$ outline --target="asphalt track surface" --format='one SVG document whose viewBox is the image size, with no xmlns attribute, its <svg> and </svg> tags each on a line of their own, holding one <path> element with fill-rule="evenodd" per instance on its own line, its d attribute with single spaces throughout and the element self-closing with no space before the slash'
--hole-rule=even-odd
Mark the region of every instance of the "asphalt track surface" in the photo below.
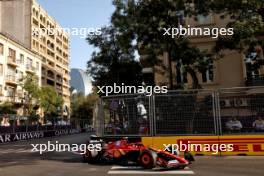
<svg viewBox="0 0 264 176">
<path fill-rule="evenodd" d="M 92 176 L 131 175 L 143 176 L 144 175 L 178 175 L 185 176 L 183 175 L 206 176 L 264 176 L 264 156 L 257 157 L 249 156 L 216 157 L 201 156 L 195 157 L 196 161 L 187 168 L 183 170 L 143 170 L 142 168 L 135 166 L 102 165 L 92 165 L 82 162 L 81 156 L 71 152 L 48 152 L 41 155 L 38 153 L 31 153 L 32 146 L 29 144 L 43 143 L 47 143 L 47 141 L 59 141 L 59 143 L 80 144 L 85 142 L 89 136 L 89 134 L 81 133 L 83 134 L 77 134 L 59 137 L 17 142 L 5 144 L 0 144 L 0 176 Z"/>
</svg>

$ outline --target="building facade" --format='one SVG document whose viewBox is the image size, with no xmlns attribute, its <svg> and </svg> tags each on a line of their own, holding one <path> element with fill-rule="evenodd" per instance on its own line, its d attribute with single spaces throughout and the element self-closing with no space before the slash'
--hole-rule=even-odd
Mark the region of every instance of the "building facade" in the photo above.
<svg viewBox="0 0 264 176">
<path fill-rule="evenodd" d="M 264 85 L 264 65 L 260 66 L 258 70 L 254 72 L 250 69 L 250 65 L 254 64 L 254 59 L 247 58 L 242 54 L 237 51 L 233 50 L 225 50 L 223 53 L 223 57 L 214 59 L 210 65 L 208 69 L 203 72 L 197 72 L 197 77 L 202 88 L 209 89 L 225 88 L 232 87 L 255 86 Z M 140 58 L 140 61 L 143 67 L 143 72 L 145 81 L 150 84 L 161 85 L 169 85 L 169 59 L 167 54 L 165 53 L 158 58 L 164 66 L 152 65 L 147 62 L 146 56 L 143 51 Z M 232 19 L 228 18 L 221 18 L 221 15 L 212 14 L 207 16 L 198 16 L 196 21 L 192 18 L 185 18 L 185 26 L 189 25 L 192 27 L 198 27 L 221 28 L 225 28 L 226 26 Z M 173 85 L 177 88 L 177 85 L 183 85 L 187 88 L 192 88 L 192 80 L 191 76 L 183 71 L 182 66 L 180 62 L 172 62 Z M 203 50 L 211 51 L 215 45 L 217 39 L 213 39 L 211 36 L 193 36 L 189 37 L 190 45 L 197 47 L 202 51 Z M 263 51 L 259 50 L 256 54 L 258 58 L 263 60 Z"/>
<path fill-rule="evenodd" d="M 69 54 L 69 36 L 55 20 L 34 0 L 16 0 L 12 1 L 0 1 L 0 31 L 14 37 L 21 43 L 25 46 L 38 53 L 41 57 L 41 71 L 42 75 L 41 80 L 41 85 L 43 86 L 47 85 L 52 86 L 55 88 L 59 95 L 63 96 L 64 102 L 64 111 L 63 115 L 69 118 L 70 98 L 70 76 L 69 61 L 70 63 Z"/>
<path fill-rule="evenodd" d="M 71 77 L 75 79 L 71 79 L 70 84 L 72 89 L 78 91 L 76 92 L 81 92 L 85 95 L 87 95 L 92 92 L 92 85 L 91 80 L 88 74 L 83 71 L 84 70 L 73 68 L 75 69 L 71 69 Z"/>
<path fill-rule="evenodd" d="M 5 102 L 9 102 L 15 105 L 18 115 L 24 115 L 23 108 L 23 102 L 25 102 L 25 92 L 22 87 L 22 82 L 25 77 L 30 74 L 35 74 L 37 77 L 39 86 L 41 86 L 41 57 L 37 53 L 32 51 L 28 48 L 14 39 L 9 36 L 4 35 L 0 33 L 0 103 Z"/>
</svg>

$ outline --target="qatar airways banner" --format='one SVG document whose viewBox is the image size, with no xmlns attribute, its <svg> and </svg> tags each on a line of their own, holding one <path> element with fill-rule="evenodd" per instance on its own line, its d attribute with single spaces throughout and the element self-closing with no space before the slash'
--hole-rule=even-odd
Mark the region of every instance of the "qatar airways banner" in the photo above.
<svg viewBox="0 0 264 176">
<path fill-rule="evenodd" d="M 68 135 L 73 134 L 80 133 L 80 130 L 76 129 L 62 129 L 64 130 L 60 130 L 44 131 L 38 131 L 28 132 L 10 133 L 0 134 L 0 143 L 4 143 L 18 141 L 28 140 L 32 139 L 36 139 L 48 137 L 59 136 L 64 135 Z"/>
</svg>

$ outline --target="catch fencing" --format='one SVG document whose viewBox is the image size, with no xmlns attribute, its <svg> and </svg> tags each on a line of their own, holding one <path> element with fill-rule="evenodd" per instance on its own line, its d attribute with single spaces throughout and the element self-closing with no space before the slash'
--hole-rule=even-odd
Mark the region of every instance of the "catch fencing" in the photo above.
<svg viewBox="0 0 264 176">
<path fill-rule="evenodd" d="M 148 136 L 179 135 L 193 136 L 210 135 L 214 136 L 236 134 L 236 135 L 255 134 L 264 134 L 264 87 L 244 87 L 242 88 L 235 88 L 211 90 L 197 90 L 175 91 L 170 91 L 165 94 L 154 94 L 150 97 L 143 94 L 123 95 L 117 95 L 102 97 L 99 103 L 95 126 L 98 134 L 104 136 Z"/>
</svg>

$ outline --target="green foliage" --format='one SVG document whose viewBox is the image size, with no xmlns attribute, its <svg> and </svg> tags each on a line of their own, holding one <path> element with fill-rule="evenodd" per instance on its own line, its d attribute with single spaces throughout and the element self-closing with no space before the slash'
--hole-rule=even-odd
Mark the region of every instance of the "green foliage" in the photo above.
<svg viewBox="0 0 264 176">
<path fill-rule="evenodd" d="M 32 74 L 33 75 L 29 74 L 24 78 L 24 81 L 22 87 L 32 98 L 39 99 L 40 93 L 40 88 L 38 84 L 38 79 L 36 75 Z"/>
<path fill-rule="evenodd" d="M 91 122 L 93 115 L 93 111 L 95 104 L 98 100 L 98 95 L 95 93 L 93 93 L 89 95 L 85 96 L 81 93 L 77 93 L 79 94 L 73 94 L 71 97 L 71 115 L 72 119 L 87 119 Z"/>
<path fill-rule="evenodd" d="M 188 1 L 178 0 L 173 1 L 169 0 L 148 0 L 150 1 L 141 0 L 137 1 L 115 0 L 114 3 L 116 10 L 112 16 L 112 22 L 114 26 L 123 36 L 131 37 L 130 41 L 136 41 L 134 48 L 141 54 L 145 54 L 149 56 L 149 62 L 167 68 L 159 62 L 158 57 L 164 53 L 168 53 L 169 65 L 169 82 L 171 90 L 176 87 L 173 84 L 172 62 L 180 63 L 191 76 L 193 80 L 193 88 L 200 88 L 197 77 L 196 72 L 200 70 L 196 69 L 205 66 L 204 69 L 208 66 L 203 64 L 199 65 L 201 63 L 200 60 L 211 56 L 205 51 L 201 51 L 197 48 L 190 46 L 188 41 L 186 38 L 180 37 L 176 39 L 168 35 L 163 35 L 164 31 L 163 28 L 176 27 L 184 23 L 182 19 L 184 14 L 183 12 L 187 12 L 187 8 L 184 4 Z"/>
<path fill-rule="evenodd" d="M 172 62 L 181 62 L 183 69 L 190 74 L 193 80 L 193 88 L 200 88 L 196 73 L 207 69 L 214 58 L 218 58 L 222 56 L 222 50 L 227 49 L 234 49 L 248 53 L 254 51 L 256 46 L 261 46 L 263 51 L 264 43 L 258 38 L 259 34 L 263 35 L 264 1 L 260 0 L 161 0 L 113 0 L 113 3 L 116 8 L 111 18 L 111 27 L 104 27 L 102 36 L 91 36 L 87 39 L 89 44 L 93 45 L 100 50 L 93 53 L 92 60 L 88 62 L 88 70 L 94 79 L 97 85 L 103 85 L 114 82 L 125 82 L 127 77 L 131 78 L 132 84 L 136 77 L 127 76 L 126 73 L 120 73 L 119 69 L 123 67 L 125 71 L 128 68 L 122 65 L 123 61 L 131 61 L 134 57 L 134 53 L 137 52 L 141 55 L 148 55 L 147 62 L 166 68 L 157 57 L 164 53 L 168 53 L 169 63 L 169 80 L 170 88 L 174 88 L 173 81 L 172 66 Z M 227 27 L 234 27 L 234 35 L 230 37 L 220 37 L 216 44 L 214 51 L 200 51 L 198 48 L 191 46 L 186 38 L 181 37 L 173 38 L 169 35 L 163 35 L 164 31 L 163 28 L 176 27 L 180 24 L 184 25 L 183 17 L 187 16 L 196 19 L 198 15 L 206 15 L 210 13 L 216 13 L 220 14 L 221 18 L 229 18 L 230 22 Z M 124 74 L 124 80 L 119 77 Z"/>
<path fill-rule="evenodd" d="M 186 11 L 188 16 L 196 16 L 199 14 L 217 13 L 220 14 L 223 19 L 227 18 L 231 18 L 230 22 L 227 26 L 234 28 L 234 35 L 229 37 L 219 37 L 219 38 L 216 44 L 215 51 L 217 55 L 221 56 L 221 51 L 225 49 L 234 49 L 246 55 L 251 52 L 255 52 L 257 47 L 263 50 L 264 46 L 263 39 L 259 36 L 263 36 L 264 32 L 264 0 L 194 0 L 194 8 L 189 8 L 191 4 L 185 6 L 184 11 Z"/>
<path fill-rule="evenodd" d="M 91 60 L 87 64 L 88 71 L 94 80 L 94 85 L 99 86 L 112 84 L 114 82 L 118 84 L 124 83 L 128 85 L 137 85 L 142 83 L 141 68 L 138 62 L 134 60 L 134 51 L 130 42 L 130 37 L 122 35 L 119 35 L 118 31 L 114 28 L 110 26 L 111 27 L 106 27 L 102 29 L 102 35 L 98 36 L 88 36 L 87 40 L 89 44 L 90 44 L 96 47 L 98 51 L 93 52 Z M 126 79 L 129 77 L 131 79 Z"/>
<path fill-rule="evenodd" d="M 0 114 L 16 114 L 16 111 L 13 104 L 9 103 L 8 103 L 4 102 L 6 103 L 0 104 Z"/>
<path fill-rule="evenodd" d="M 48 117 L 53 117 L 51 118 L 58 116 L 59 112 L 60 109 L 61 111 L 63 104 L 63 98 L 57 94 L 57 93 L 54 88 L 54 87 L 49 86 L 45 86 L 41 88 L 40 104 L 44 111 L 45 117 L 50 118 Z"/>
<path fill-rule="evenodd" d="M 24 114 L 30 116 L 36 116 L 36 110 L 39 106 L 39 104 L 41 92 L 38 82 L 38 79 L 36 75 L 34 74 L 28 74 L 23 80 L 23 82 L 21 86 L 26 93 L 24 99 L 24 107 L 26 111 L 27 114 Z M 34 119 L 36 118 L 31 118 Z"/>
<path fill-rule="evenodd" d="M 38 122 L 40 118 L 41 117 L 37 114 L 36 113 L 35 111 L 33 114 L 32 112 L 32 114 L 28 116 L 29 123 L 34 122 Z"/>
<path fill-rule="evenodd" d="M 172 60 L 176 62 L 181 61 L 185 69 L 191 76 L 193 80 L 193 88 L 199 88 L 198 81 L 196 75 L 197 71 L 205 70 L 213 59 L 223 55 L 221 55 L 221 51 L 225 49 L 234 49 L 245 52 L 245 53 L 252 52 L 256 46 L 261 45 L 263 50 L 264 44 L 258 36 L 263 33 L 264 5 L 264 1 L 260 0 L 196 0 L 192 1 L 188 0 L 134 0 L 114 0 L 113 3 L 116 7 L 116 9 L 112 16 L 112 22 L 114 27 L 122 34 L 131 38 L 131 40 L 135 40 L 135 47 L 139 52 L 143 50 L 145 54 L 148 54 L 153 63 L 157 62 L 157 57 L 165 52 L 168 53 L 169 61 L 170 86 L 173 88 L 172 72 L 171 65 Z M 222 18 L 231 17 L 231 22 L 227 25 L 234 28 L 234 36 L 223 38 L 220 37 L 216 44 L 215 53 L 216 57 L 211 57 L 207 51 L 201 51 L 195 47 L 191 47 L 185 39 L 181 37 L 173 39 L 168 35 L 162 35 L 162 28 L 176 27 L 180 24 L 184 25 L 183 16 L 187 16 L 196 19 L 198 15 L 206 15 L 210 13 L 218 13 Z M 210 62 L 204 62 L 204 60 L 210 60 Z"/>
</svg>

